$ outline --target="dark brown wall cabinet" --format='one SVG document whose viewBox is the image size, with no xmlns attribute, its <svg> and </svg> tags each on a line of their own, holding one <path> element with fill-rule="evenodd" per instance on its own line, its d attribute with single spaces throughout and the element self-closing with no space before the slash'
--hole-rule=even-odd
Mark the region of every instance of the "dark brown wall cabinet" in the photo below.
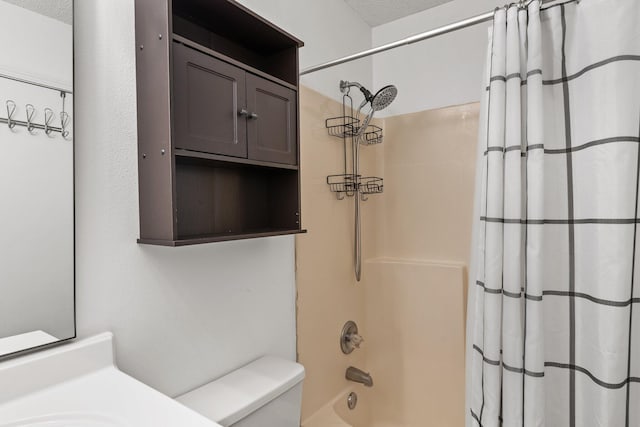
<svg viewBox="0 0 640 427">
<path fill-rule="evenodd" d="M 175 130 L 175 147 L 184 149 L 293 165 L 297 164 L 297 92 L 267 79 L 249 73 L 242 69 L 181 44 L 175 44 L 173 51 Z"/>
<path fill-rule="evenodd" d="M 232 0 L 136 0 L 136 16 L 140 229 L 139 243 L 173 246 L 305 232 L 300 227 L 299 118 L 298 105 L 298 50 L 303 43 Z"/>
</svg>

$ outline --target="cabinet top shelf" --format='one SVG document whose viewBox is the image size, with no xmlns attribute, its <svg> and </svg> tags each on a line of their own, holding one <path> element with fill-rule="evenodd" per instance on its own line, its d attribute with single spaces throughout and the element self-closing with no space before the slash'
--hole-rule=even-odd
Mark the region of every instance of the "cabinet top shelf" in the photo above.
<svg viewBox="0 0 640 427">
<path fill-rule="evenodd" d="M 266 72 L 264 72 L 241 62 L 221 53 L 200 44 L 178 34 L 173 33 L 173 41 L 179 43 L 208 55 L 219 59 L 235 66 L 242 68 L 251 73 L 267 79 L 293 90 L 297 90 L 297 86 L 272 75 Z"/>
<path fill-rule="evenodd" d="M 173 14 L 186 18 L 194 22 L 198 22 L 222 36 L 234 39 L 246 46 L 259 50 L 277 51 L 291 47 L 302 47 L 305 43 L 256 14 L 244 6 L 233 0 L 173 0 Z"/>
</svg>

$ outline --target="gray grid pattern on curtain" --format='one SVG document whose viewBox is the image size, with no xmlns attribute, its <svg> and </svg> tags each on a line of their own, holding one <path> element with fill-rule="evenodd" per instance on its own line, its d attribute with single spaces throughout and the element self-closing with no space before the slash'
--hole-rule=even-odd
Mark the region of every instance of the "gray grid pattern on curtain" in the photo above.
<svg viewBox="0 0 640 427">
<path fill-rule="evenodd" d="M 544 381 L 548 395 L 543 409 L 549 414 L 540 418 L 551 426 L 640 426 L 640 350 L 640 309 L 633 307 L 640 302 L 640 286 L 636 285 L 638 198 L 640 173 L 640 49 L 620 53 L 586 64 L 579 63 L 577 54 L 567 54 L 580 40 L 580 8 L 599 0 L 584 0 L 582 5 L 562 4 L 540 11 L 543 31 L 554 32 L 553 25 L 561 27 L 542 41 L 556 48 L 559 58 L 547 59 L 550 66 L 515 72 L 506 68 L 504 74 L 490 75 L 487 88 L 490 104 L 494 88 L 503 103 L 506 82 L 519 80 L 526 97 L 526 86 L 530 78 L 542 79 L 546 125 L 556 128 L 548 141 L 530 141 L 523 136 L 521 144 L 505 142 L 494 146 L 488 137 L 483 155 L 489 168 L 491 156 L 502 156 L 502 168 L 509 162 L 508 156 L 520 156 L 523 166 L 524 185 L 527 189 L 527 158 L 534 150 L 544 154 L 545 191 L 551 194 L 551 200 L 545 200 L 544 217 L 530 217 L 527 208 L 518 217 L 492 211 L 489 203 L 484 204 L 479 220 L 486 234 L 499 227 L 501 236 L 512 227 L 518 228 L 523 238 L 523 282 L 519 292 L 505 289 L 502 280 L 485 283 L 482 272 L 475 284 L 482 297 L 498 299 L 503 324 L 506 310 L 513 304 L 520 304 L 524 331 L 528 330 L 527 311 L 531 304 L 543 304 L 545 339 L 543 370 L 529 369 L 524 351 L 522 363 L 506 362 L 501 344 L 497 357 L 486 355 L 482 340 L 472 343 L 473 352 L 480 358 L 482 367 L 482 405 L 470 408 L 471 415 L 479 426 L 495 425 L 495 419 L 483 419 L 485 407 L 485 379 L 494 374 L 504 386 L 507 375 L 522 375 L 522 381 Z M 543 256 L 549 270 L 544 273 L 544 289 L 532 293 L 527 287 L 528 232 L 537 227 L 544 237 Z M 591 122 L 597 107 L 615 109 L 618 117 L 603 130 Z M 623 336 L 624 347 L 611 354 L 607 335 Z M 527 425 L 524 414 L 527 410 L 526 385 L 522 386 L 522 425 Z M 602 94 L 617 85 L 621 100 Z M 636 21 L 640 18 L 638 6 L 630 6 Z M 634 101 L 622 95 L 626 91 L 636 91 Z M 481 317 L 483 336 L 487 336 L 485 314 Z M 497 423 L 504 424 L 502 402 Z M 488 183 L 492 172 L 485 172 L 484 178 Z M 603 416 L 599 420 L 588 416 L 596 413 Z M 585 407 L 588 403 L 605 409 Z M 499 399 L 505 401 L 501 387 Z M 506 242 L 503 251 L 510 250 Z"/>
</svg>

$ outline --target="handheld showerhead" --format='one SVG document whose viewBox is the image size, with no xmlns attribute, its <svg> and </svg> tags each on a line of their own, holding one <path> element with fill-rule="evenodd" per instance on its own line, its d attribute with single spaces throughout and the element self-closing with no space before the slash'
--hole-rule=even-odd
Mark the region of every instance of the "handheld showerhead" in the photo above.
<svg viewBox="0 0 640 427">
<path fill-rule="evenodd" d="M 379 90 L 369 101 L 374 111 L 379 111 L 383 109 L 388 107 L 395 99 L 397 95 L 397 88 L 393 85 L 388 85 Z"/>
<path fill-rule="evenodd" d="M 358 82 L 340 81 L 340 90 L 344 93 L 351 87 L 358 87 L 363 94 L 365 99 L 359 108 L 361 109 L 368 103 L 370 103 L 373 111 L 379 111 L 389 106 L 397 96 L 397 88 L 393 85 L 389 85 L 382 88 L 374 95 L 367 89 Z"/>
</svg>

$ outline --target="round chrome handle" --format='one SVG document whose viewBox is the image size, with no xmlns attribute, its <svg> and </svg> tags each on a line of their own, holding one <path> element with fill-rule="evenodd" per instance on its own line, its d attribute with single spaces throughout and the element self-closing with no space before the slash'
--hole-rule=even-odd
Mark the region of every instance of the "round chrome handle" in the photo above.
<svg viewBox="0 0 640 427">
<path fill-rule="evenodd" d="M 238 112 L 239 116 L 243 116 L 245 117 L 249 115 L 249 112 L 245 109 L 244 108 L 242 109 Z"/>
<path fill-rule="evenodd" d="M 251 114 L 250 112 L 249 118 L 252 119 L 258 119 L 258 117 L 259 117 L 257 113 L 253 112 Z"/>
</svg>

